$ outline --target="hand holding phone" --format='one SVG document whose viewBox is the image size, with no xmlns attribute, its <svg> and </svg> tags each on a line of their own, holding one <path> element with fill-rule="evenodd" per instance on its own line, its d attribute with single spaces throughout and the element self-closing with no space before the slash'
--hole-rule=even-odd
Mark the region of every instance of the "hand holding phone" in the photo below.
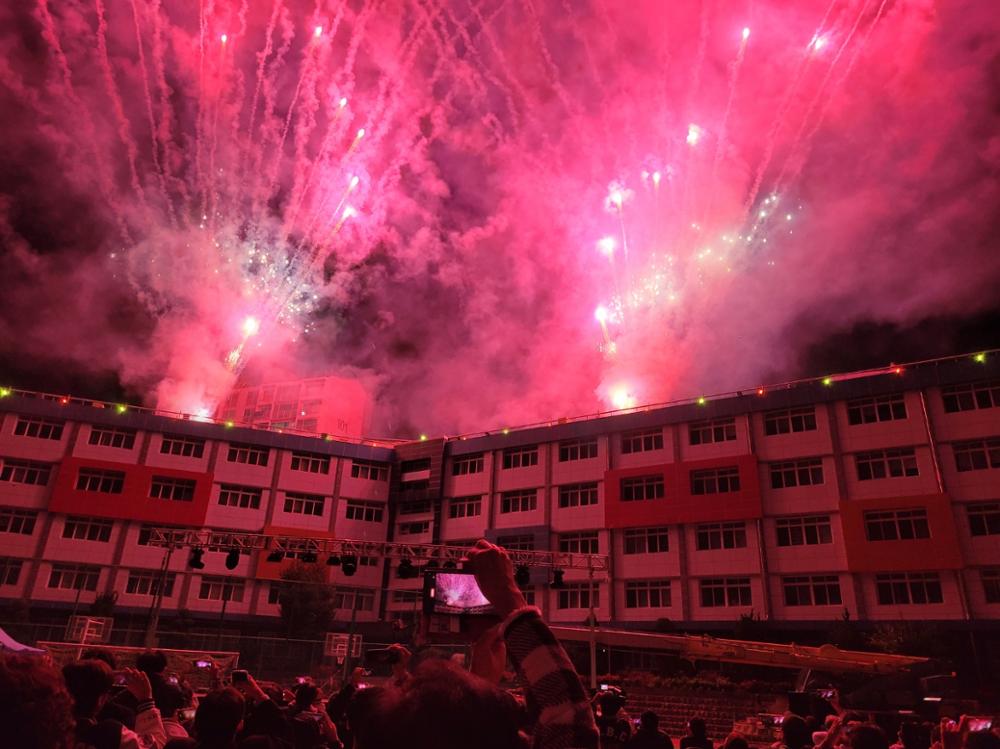
<svg viewBox="0 0 1000 749">
<path fill-rule="evenodd" d="M 240 684 L 244 684 L 248 683 L 249 679 L 248 671 L 241 669 L 236 669 L 231 672 L 231 681 L 233 685 Z"/>
</svg>

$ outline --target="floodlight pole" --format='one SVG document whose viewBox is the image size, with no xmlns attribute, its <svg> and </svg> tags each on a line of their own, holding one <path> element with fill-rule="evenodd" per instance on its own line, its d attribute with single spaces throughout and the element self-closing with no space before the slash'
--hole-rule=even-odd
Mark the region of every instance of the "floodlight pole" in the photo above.
<svg viewBox="0 0 1000 749">
<path fill-rule="evenodd" d="M 589 609 L 590 629 L 589 644 L 590 666 L 590 688 L 595 691 L 597 687 L 596 644 L 596 618 L 594 606 L 594 600 L 595 590 L 593 565 L 591 564 L 588 569 L 589 587 Z"/>
<path fill-rule="evenodd" d="M 158 633 L 157 635 L 158 624 L 163 603 L 164 593 L 169 567 L 169 561 L 176 546 L 171 540 L 166 549 L 166 553 L 161 568 L 159 582 L 150 610 L 149 620 L 144 640 L 144 645 L 148 650 L 157 647 Z"/>
</svg>

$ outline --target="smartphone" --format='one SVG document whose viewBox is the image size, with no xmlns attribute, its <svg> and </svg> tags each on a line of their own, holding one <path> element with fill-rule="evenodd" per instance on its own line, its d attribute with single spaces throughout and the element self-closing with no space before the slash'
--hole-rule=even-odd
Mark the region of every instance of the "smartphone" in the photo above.
<svg viewBox="0 0 1000 749">
<path fill-rule="evenodd" d="M 178 711 L 177 713 L 181 721 L 189 721 L 193 720 L 196 712 L 196 708 L 185 708 Z"/>
<path fill-rule="evenodd" d="M 232 671 L 231 676 L 231 681 L 233 684 L 242 683 L 247 683 L 249 674 L 247 670 L 237 669 Z"/>
<path fill-rule="evenodd" d="M 821 698 L 829 700 L 835 696 L 837 690 L 829 689 L 822 689 L 818 690 L 818 694 Z"/>
<path fill-rule="evenodd" d="M 608 684 L 604 683 L 600 684 L 600 690 L 603 691 L 607 691 L 608 689 Z"/>
<path fill-rule="evenodd" d="M 970 732 L 991 731 L 993 723 L 992 718 L 980 716 L 970 716 L 967 722 L 967 725 Z"/>
<path fill-rule="evenodd" d="M 171 675 L 166 678 L 166 682 L 174 686 L 179 686 L 179 677 L 175 675 Z"/>
<path fill-rule="evenodd" d="M 206 660 L 195 660 L 195 666 L 200 669 L 210 668 L 212 665 L 212 661 Z"/>
<path fill-rule="evenodd" d="M 473 573 L 453 570 L 427 573 L 425 577 L 424 600 L 425 613 L 472 616 L 487 615 L 495 615 L 495 609 L 479 588 Z"/>
<path fill-rule="evenodd" d="M 114 683 L 117 686 L 126 686 L 126 679 L 124 673 L 120 673 L 116 675 Z"/>
</svg>

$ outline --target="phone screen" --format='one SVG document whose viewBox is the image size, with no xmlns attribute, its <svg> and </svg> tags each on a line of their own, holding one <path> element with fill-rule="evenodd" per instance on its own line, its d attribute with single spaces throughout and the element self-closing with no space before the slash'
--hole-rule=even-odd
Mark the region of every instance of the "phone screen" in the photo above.
<svg viewBox="0 0 1000 749">
<path fill-rule="evenodd" d="M 480 590 L 473 574 L 462 572 L 437 572 L 429 576 L 426 594 L 431 612 L 441 614 L 460 614 L 471 615 L 494 614 L 493 606 Z"/>
<path fill-rule="evenodd" d="M 989 731 L 992 727 L 992 719 L 988 718 L 970 718 L 968 722 L 968 727 L 971 732 Z"/>
<path fill-rule="evenodd" d="M 234 670 L 231 675 L 231 680 L 234 684 L 237 683 L 244 683 L 248 681 L 248 672 L 244 670 Z"/>
<path fill-rule="evenodd" d="M 203 660 L 199 660 L 195 662 L 196 668 L 208 668 L 212 665 L 211 661 Z"/>
</svg>

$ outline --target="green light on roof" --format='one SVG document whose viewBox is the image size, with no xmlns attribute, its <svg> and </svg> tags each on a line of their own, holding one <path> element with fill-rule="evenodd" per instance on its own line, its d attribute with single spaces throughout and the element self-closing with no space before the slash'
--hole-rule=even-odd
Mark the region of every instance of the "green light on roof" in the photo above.
<svg viewBox="0 0 1000 749">
<path fill-rule="evenodd" d="M 8 388 L 4 387 L 0 387 L 0 398 L 4 398 L 10 396 L 12 391 Z"/>
<path fill-rule="evenodd" d="M 976 353 L 973 358 L 975 362 L 980 363 L 985 363 L 986 359 L 986 353 Z"/>
<path fill-rule="evenodd" d="M 119 414 L 124 414 L 127 410 L 127 406 L 124 404 L 118 404 L 116 407 L 116 412 Z"/>
<path fill-rule="evenodd" d="M 829 377 L 825 377 L 821 380 L 823 385 L 828 387 L 832 385 L 833 381 L 832 377 L 827 376 Z"/>
</svg>

